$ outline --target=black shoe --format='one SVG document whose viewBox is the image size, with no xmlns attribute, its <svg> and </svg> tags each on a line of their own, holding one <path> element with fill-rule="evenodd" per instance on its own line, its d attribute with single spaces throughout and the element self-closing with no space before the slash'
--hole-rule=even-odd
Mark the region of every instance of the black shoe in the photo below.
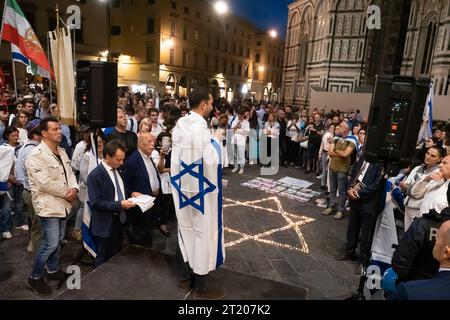
<svg viewBox="0 0 450 320">
<path fill-rule="evenodd" d="M 328 187 L 326 186 L 321 186 L 320 189 L 323 190 L 328 190 Z"/>
<path fill-rule="evenodd" d="M 340 261 L 355 261 L 356 259 L 355 254 L 345 253 L 344 253 L 337 255 L 335 258 L 335 260 Z"/>
<path fill-rule="evenodd" d="M 61 270 L 58 271 L 54 273 L 49 273 L 47 270 L 47 279 L 50 281 L 62 281 L 66 280 L 69 276 L 69 274 Z"/>
<path fill-rule="evenodd" d="M 40 277 L 42 278 L 36 279 L 28 278 L 25 282 L 26 286 L 35 293 L 45 295 L 50 295 L 53 293 L 53 289 L 45 282 L 44 277 Z"/>
<path fill-rule="evenodd" d="M 309 174 L 313 171 L 309 170 L 304 171 L 305 174 Z"/>
</svg>

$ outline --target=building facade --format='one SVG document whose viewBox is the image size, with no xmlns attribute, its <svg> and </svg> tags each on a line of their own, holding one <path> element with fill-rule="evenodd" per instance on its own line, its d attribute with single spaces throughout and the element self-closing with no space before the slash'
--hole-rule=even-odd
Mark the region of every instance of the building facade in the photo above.
<svg viewBox="0 0 450 320">
<path fill-rule="evenodd" d="M 401 70 L 402 74 L 410 76 L 425 76 L 430 77 L 433 81 L 435 95 L 442 96 L 447 96 L 449 92 L 450 81 L 449 77 L 450 69 L 450 0 L 433 0 L 423 1 L 415 0 L 412 1 L 408 24 L 405 49 L 403 56 L 403 62 Z"/>
<path fill-rule="evenodd" d="M 157 0 L 137 0 L 133 1 L 114 1 L 111 10 L 111 54 L 119 63 L 119 83 L 127 85 L 135 85 L 154 86 L 158 91 L 182 95 L 186 95 L 196 86 L 208 86 L 216 98 L 221 97 L 229 99 L 253 97 L 258 100 L 275 97 L 281 86 L 281 79 L 284 44 L 282 40 L 271 39 L 267 33 L 259 31 L 253 24 L 233 14 L 219 16 L 214 10 L 211 3 L 205 0 L 175 0 L 171 1 Z M 256 63 L 255 58 L 259 54 L 260 59 L 267 56 L 267 60 Z"/>
<path fill-rule="evenodd" d="M 283 72 L 282 94 L 285 102 L 308 106 L 311 90 L 335 92 L 371 92 L 377 75 L 399 74 L 409 76 L 421 76 L 430 77 L 434 82 L 435 95 L 448 95 L 450 62 L 450 0 L 309 0 L 298 0 L 289 5 L 289 11 Z M 368 9 L 369 5 L 377 5 L 381 10 L 381 29 L 367 29 Z"/>
</svg>

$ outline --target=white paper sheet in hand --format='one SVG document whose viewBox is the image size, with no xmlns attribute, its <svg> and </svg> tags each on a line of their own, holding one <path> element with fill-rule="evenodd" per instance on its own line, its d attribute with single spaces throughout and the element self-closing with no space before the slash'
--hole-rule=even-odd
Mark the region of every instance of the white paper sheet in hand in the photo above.
<svg viewBox="0 0 450 320">
<path fill-rule="evenodd" d="M 140 208 L 143 213 L 153 207 L 154 203 L 154 202 L 156 198 L 148 195 L 141 195 L 141 196 L 128 199 L 130 201 L 134 203 Z"/>
</svg>

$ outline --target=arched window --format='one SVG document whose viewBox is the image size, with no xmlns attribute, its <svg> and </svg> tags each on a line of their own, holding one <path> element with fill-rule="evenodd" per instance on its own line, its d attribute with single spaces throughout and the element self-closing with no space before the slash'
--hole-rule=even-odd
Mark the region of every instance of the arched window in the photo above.
<svg viewBox="0 0 450 320">
<path fill-rule="evenodd" d="M 431 71 L 431 66 L 433 51 L 435 44 L 436 40 L 437 26 L 435 22 L 429 22 L 426 34 L 426 39 L 424 53 L 422 57 L 421 70 L 421 74 L 427 74 Z"/>
<path fill-rule="evenodd" d="M 300 77 L 304 77 L 306 74 L 308 59 L 308 49 L 311 33 L 312 18 L 313 16 L 311 7 L 308 7 L 304 12 L 302 20 L 300 24 L 300 29 L 302 33 L 300 37 L 300 50 L 299 54 L 300 60 Z"/>
</svg>

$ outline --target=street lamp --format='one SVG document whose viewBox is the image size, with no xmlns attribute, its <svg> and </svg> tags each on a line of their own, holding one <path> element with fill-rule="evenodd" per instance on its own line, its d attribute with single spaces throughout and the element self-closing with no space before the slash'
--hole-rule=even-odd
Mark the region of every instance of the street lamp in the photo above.
<svg viewBox="0 0 450 320">
<path fill-rule="evenodd" d="M 270 31 L 269 29 L 269 35 L 273 38 L 277 38 L 278 34 L 278 33 L 275 29 L 271 29 Z"/>
<path fill-rule="evenodd" d="M 168 48 L 173 48 L 174 46 L 174 40 L 171 38 L 165 38 L 167 39 L 163 39 L 162 43 L 163 47 Z"/>
<path fill-rule="evenodd" d="M 229 6 L 228 3 L 222 0 L 221 0 L 214 2 L 214 8 L 216 12 L 220 15 L 226 14 L 229 10 Z"/>
</svg>

